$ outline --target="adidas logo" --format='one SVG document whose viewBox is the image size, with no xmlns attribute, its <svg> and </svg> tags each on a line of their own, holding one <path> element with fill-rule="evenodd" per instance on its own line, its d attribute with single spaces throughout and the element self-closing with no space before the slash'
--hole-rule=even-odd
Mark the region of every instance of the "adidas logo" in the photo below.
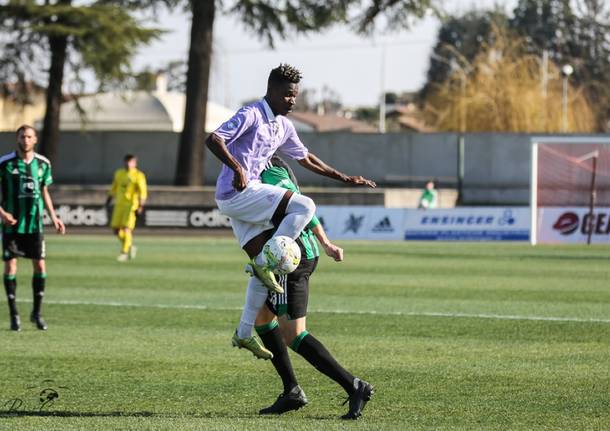
<svg viewBox="0 0 610 431">
<path fill-rule="evenodd" d="M 12 174 L 18 175 L 19 173 L 19 172 L 18 168 L 14 168 L 12 172 Z"/>
<path fill-rule="evenodd" d="M 394 232 L 394 228 L 392 226 L 390 219 L 386 216 L 377 223 L 373 228 L 373 232 Z"/>
</svg>

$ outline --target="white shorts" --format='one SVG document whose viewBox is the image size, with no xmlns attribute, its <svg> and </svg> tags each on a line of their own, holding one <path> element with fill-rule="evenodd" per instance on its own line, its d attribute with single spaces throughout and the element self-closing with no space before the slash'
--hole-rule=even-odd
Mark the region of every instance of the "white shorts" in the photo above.
<svg viewBox="0 0 610 431">
<path fill-rule="evenodd" d="M 241 247 L 253 238 L 261 233 L 274 227 L 271 220 L 275 211 L 284 195 L 288 190 L 280 187 L 258 182 L 250 183 L 244 190 L 231 198 L 226 200 L 216 200 L 220 212 L 229 217 L 230 217 L 233 231 Z"/>
</svg>

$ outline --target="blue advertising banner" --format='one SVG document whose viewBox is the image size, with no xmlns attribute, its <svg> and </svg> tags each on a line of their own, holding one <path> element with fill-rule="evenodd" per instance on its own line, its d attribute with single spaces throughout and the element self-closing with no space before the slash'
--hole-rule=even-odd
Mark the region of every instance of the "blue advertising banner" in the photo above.
<svg viewBox="0 0 610 431">
<path fill-rule="evenodd" d="M 483 241 L 529 241 L 530 223 L 530 212 L 529 207 L 460 207 L 449 209 L 417 210 L 407 210 L 405 218 L 405 227 L 404 240 L 460 240 Z"/>
</svg>

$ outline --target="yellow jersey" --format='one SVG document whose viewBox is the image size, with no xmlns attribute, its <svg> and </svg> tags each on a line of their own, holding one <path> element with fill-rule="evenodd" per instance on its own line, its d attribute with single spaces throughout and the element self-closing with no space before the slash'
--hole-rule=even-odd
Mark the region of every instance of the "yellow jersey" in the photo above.
<svg viewBox="0 0 610 431">
<path fill-rule="evenodd" d="M 115 206 L 130 206 L 133 208 L 137 208 L 141 203 L 147 199 L 147 189 L 146 178 L 143 172 L 137 169 L 129 169 L 121 168 L 115 172 L 113 181 L 109 195 L 115 198 Z"/>
</svg>

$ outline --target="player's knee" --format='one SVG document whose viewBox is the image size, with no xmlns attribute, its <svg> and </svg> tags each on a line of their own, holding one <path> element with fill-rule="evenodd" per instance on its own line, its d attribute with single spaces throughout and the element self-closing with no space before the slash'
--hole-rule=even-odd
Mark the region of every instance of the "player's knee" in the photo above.
<svg viewBox="0 0 610 431">
<path fill-rule="evenodd" d="M 306 215 L 310 218 L 314 215 L 316 209 L 315 204 L 311 198 L 302 195 L 294 194 L 291 199 L 288 205 L 287 210 L 288 213 L 298 213 Z"/>
<path fill-rule="evenodd" d="M 311 198 L 304 196 L 306 204 L 307 213 L 308 219 L 310 219 L 315 215 L 316 207 L 315 203 L 314 202 Z"/>
<path fill-rule="evenodd" d="M 43 260 L 33 260 L 33 271 L 36 273 L 44 273 L 46 272 L 46 268 L 45 261 Z"/>
<path fill-rule="evenodd" d="M 270 323 L 274 320 L 276 316 L 265 306 L 264 306 L 259 310 L 255 320 L 255 325 L 259 326 L 261 325 L 265 325 Z"/>
<path fill-rule="evenodd" d="M 4 274 L 12 275 L 16 274 L 17 268 L 17 259 L 11 259 L 7 261 L 5 261 L 4 270 Z"/>
<path fill-rule="evenodd" d="M 284 324 L 282 325 L 281 326 L 281 332 L 282 338 L 284 342 L 287 346 L 290 346 L 294 339 L 299 335 L 294 325 L 288 325 Z"/>
<path fill-rule="evenodd" d="M 292 332 L 283 332 L 282 334 L 282 338 L 284 342 L 287 346 L 290 346 L 293 341 L 296 337 L 296 335 Z"/>
<path fill-rule="evenodd" d="M 297 208 L 299 212 L 303 213 L 309 220 L 315 213 L 316 207 L 314 201 L 310 198 L 306 196 L 300 195 L 293 195 L 293 199 Z"/>
</svg>

